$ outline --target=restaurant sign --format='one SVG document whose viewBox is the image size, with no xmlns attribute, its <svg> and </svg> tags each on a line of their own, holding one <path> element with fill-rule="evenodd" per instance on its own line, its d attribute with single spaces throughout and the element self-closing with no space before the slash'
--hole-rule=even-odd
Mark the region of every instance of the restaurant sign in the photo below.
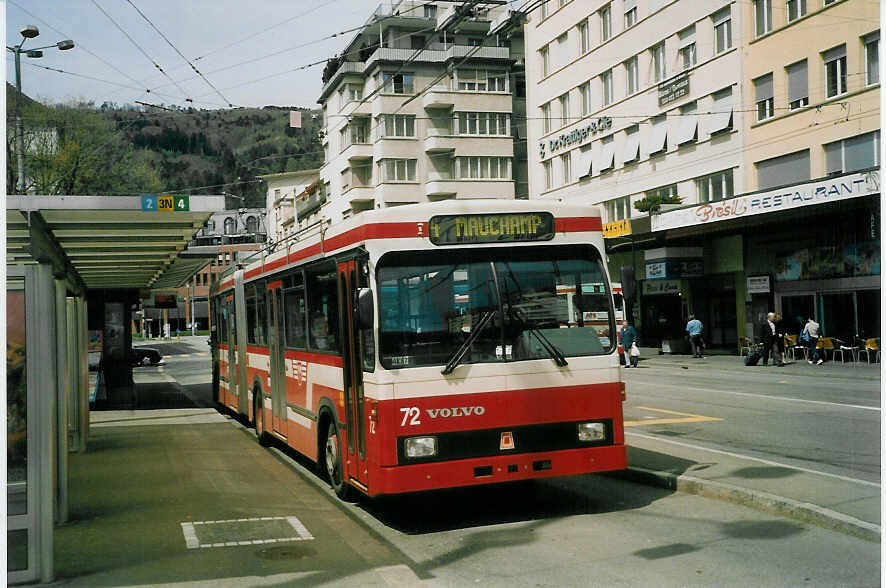
<svg viewBox="0 0 886 588">
<path fill-rule="evenodd" d="M 652 217 L 652 232 L 690 226 L 700 226 L 720 221 L 747 217 L 773 212 L 788 211 L 803 207 L 877 194 L 880 192 L 880 176 L 878 170 L 845 175 L 747 195 L 712 203 L 708 203 L 663 213 Z"/>
</svg>

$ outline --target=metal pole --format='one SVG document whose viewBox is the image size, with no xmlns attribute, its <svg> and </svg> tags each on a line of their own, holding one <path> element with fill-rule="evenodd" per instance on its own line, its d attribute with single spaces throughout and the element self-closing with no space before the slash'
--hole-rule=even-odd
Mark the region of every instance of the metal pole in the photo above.
<svg viewBox="0 0 886 588">
<path fill-rule="evenodd" d="M 24 151 L 23 132 L 23 125 L 21 107 L 21 97 L 22 93 L 21 86 L 21 73 L 20 64 L 21 44 L 14 49 L 15 59 L 16 89 L 17 87 L 16 102 L 16 133 L 17 155 L 17 166 L 19 189 L 19 194 L 25 194 L 24 162 L 23 149 Z"/>
</svg>

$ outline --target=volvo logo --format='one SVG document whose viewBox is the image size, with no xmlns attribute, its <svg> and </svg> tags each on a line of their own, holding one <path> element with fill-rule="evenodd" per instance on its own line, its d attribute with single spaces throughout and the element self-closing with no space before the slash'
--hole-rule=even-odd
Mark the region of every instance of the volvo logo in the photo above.
<svg viewBox="0 0 886 588">
<path fill-rule="evenodd" d="M 466 407 L 460 407 L 436 409 L 426 409 L 428 416 L 432 419 L 441 418 L 464 417 L 473 415 L 480 416 L 485 414 L 485 407 L 481 406 L 468 406 Z"/>
</svg>

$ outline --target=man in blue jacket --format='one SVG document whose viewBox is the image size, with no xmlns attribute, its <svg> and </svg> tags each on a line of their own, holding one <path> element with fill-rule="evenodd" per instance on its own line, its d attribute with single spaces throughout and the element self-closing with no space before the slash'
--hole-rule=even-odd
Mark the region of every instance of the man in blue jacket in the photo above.
<svg viewBox="0 0 886 588">
<path fill-rule="evenodd" d="M 622 327 L 621 334 L 621 338 L 622 344 L 626 358 L 625 367 L 637 367 L 639 357 L 630 354 L 631 348 L 638 340 L 636 331 L 631 323 L 627 323 Z"/>
</svg>

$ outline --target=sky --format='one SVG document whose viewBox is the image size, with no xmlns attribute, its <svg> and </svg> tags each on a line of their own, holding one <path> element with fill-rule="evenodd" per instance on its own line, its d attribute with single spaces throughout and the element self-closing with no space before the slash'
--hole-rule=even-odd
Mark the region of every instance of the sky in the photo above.
<svg viewBox="0 0 886 588">
<path fill-rule="evenodd" d="M 51 45 L 38 60 L 21 56 L 21 80 L 23 93 L 45 104 L 76 101 L 93 101 L 97 107 L 106 101 L 120 105 L 141 102 L 211 109 L 233 106 L 260 107 L 268 105 L 314 107 L 321 91 L 322 64 L 298 69 L 338 54 L 357 32 L 331 36 L 364 24 L 379 3 L 374 0 L 0 0 L 5 16 L 5 45 L 16 46 L 22 39 L 20 31 L 25 25 L 37 25 L 40 35 L 25 42 L 24 49 Z M 6 80 L 15 86 L 14 54 L 4 51 Z M 72 38 L 76 47 L 66 51 L 57 50 L 55 42 Z M 199 76 L 188 62 L 204 75 Z"/>
</svg>

